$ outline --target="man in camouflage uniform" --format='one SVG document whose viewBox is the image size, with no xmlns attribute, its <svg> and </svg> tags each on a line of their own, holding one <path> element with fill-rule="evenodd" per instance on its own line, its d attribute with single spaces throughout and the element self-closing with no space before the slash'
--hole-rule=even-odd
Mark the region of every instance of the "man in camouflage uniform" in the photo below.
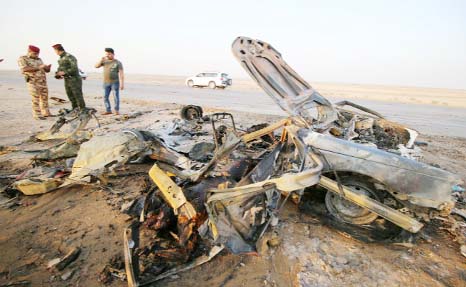
<svg viewBox="0 0 466 287">
<path fill-rule="evenodd" d="M 59 65 L 55 76 L 58 80 L 64 78 L 65 87 L 66 93 L 72 105 L 72 110 L 83 110 L 85 107 L 85 102 L 83 97 L 82 88 L 82 79 L 79 73 L 79 69 L 78 67 L 77 60 L 74 56 L 70 54 L 65 51 L 61 44 L 57 44 L 52 46 L 55 50 L 56 54 L 60 56 L 58 63 Z"/>
<path fill-rule="evenodd" d="M 28 48 L 28 52 L 26 56 L 21 56 L 18 60 L 18 62 L 21 72 L 24 76 L 26 81 L 29 92 L 32 98 L 32 107 L 33 117 L 36 119 L 42 119 L 51 116 L 48 105 L 48 89 L 46 79 L 46 75 L 50 70 L 51 65 L 44 65 L 42 61 L 38 56 L 40 51 L 41 50 L 37 47 L 30 45 Z"/>
</svg>

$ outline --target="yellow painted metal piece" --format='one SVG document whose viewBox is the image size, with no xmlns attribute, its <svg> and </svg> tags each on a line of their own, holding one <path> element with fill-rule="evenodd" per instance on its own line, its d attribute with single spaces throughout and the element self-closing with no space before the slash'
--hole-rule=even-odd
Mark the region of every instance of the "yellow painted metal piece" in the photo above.
<svg viewBox="0 0 466 287">
<path fill-rule="evenodd" d="M 259 130 L 242 136 L 241 138 L 243 142 L 248 142 L 270 133 L 275 130 L 291 123 L 291 119 L 283 119 L 271 125 Z"/>
<path fill-rule="evenodd" d="M 214 241 L 217 240 L 218 236 L 218 230 L 214 222 L 209 219 L 208 220 L 208 224 L 210 228 L 212 236 Z"/>
<path fill-rule="evenodd" d="M 186 203 L 186 199 L 183 192 L 181 188 L 177 186 L 169 176 L 155 164 L 150 170 L 149 175 L 150 177 L 159 188 L 168 204 L 174 209 L 179 209 L 182 205 Z"/>
<path fill-rule="evenodd" d="M 365 195 L 357 193 L 352 190 L 348 187 L 342 186 L 343 190 L 343 197 L 347 200 L 351 202 L 367 209 L 373 212 L 399 226 L 404 229 L 414 233 L 418 232 L 423 226 L 423 224 L 413 218 L 387 206 L 386 206 L 375 200 Z M 328 190 L 337 194 L 341 195 L 341 192 L 338 186 L 337 182 L 327 177 L 321 176 L 319 184 L 320 185 Z"/>
<path fill-rule="evenodd" d="M 64 181 L 61 179 L 50 178 L 48 179 L 36 181 L 29 179 L 27 179 L 21 180 L 15 183 L 15 187 L 23 193 L 23 194 L 28 195 L 33 195 L 46 193 L 55 189 Z"/>
<path fill-rule="evenodd" d="M 150 168 L 149 175 L 150 177 L 158 187 L 162 193 L 164 198 L 169 205 L 174 210 L 175 214 L 179 213 L 186 216 L 186 217 L 191 218 L 195 216 L 196 212 L 193 206 L 187 201 L 181 188 L 162 170 L 155 163 L 151 169 Z"/>
</svg>

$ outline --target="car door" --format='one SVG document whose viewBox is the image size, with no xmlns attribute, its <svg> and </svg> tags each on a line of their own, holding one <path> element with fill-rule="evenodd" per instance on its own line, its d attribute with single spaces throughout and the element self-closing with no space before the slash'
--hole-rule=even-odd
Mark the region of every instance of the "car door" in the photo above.
<svg viewBox="0 0 466 287">
<path fill-rule="evenodd" d="M 204 78 L 204 73 L 199 73 L 201 74 L 196 75 L 194 79 L 194 85 L 198 86 L 202 86 L 205 85 L 204 82 L 205 76 Z"/>
<path fill-rule="evenodd" d="M 210 82 L 212 82 L 216 83 L 216 75 L 218 74 L 214 73 L 207 73 L 206 82 L 206 86 L 208 86 Z"/>
</svg>

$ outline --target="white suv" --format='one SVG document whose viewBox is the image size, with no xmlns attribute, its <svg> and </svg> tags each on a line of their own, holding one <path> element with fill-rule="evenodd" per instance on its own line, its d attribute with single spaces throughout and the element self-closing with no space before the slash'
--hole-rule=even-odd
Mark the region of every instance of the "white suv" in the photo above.
<svg viewBox="0 0 466 287">
<path fill-rule="evenodd" d="M 232 84 L 232 79 L 226 73 L 216 72 L 204 72 L 194 76 L 186 79 L 186 85 L 190 87 L 205 87 L 207 86 L 212 89 L 219 88 L 224 88 Z"/>
</svg>

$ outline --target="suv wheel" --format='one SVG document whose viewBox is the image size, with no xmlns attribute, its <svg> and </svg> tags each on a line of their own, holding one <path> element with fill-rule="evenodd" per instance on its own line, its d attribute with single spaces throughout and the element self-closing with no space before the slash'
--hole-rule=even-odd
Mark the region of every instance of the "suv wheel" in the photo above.
<svg viewBox="0 0 466 287">
<path fill-rule="evenodd" d="M 189 80 L 187 84 L 188 84 L 189 87 L 193 87 L 194 85 L 193 81 L 191 80 Z"/>
<path fill-rule="evenodd" d="M 213 81 L 209 82 L 209 86 L 208 84 L 209 88 L 214 89 L 216 88 L 216 86 L 215 82 L 214 83 Z"/>
</svg>

